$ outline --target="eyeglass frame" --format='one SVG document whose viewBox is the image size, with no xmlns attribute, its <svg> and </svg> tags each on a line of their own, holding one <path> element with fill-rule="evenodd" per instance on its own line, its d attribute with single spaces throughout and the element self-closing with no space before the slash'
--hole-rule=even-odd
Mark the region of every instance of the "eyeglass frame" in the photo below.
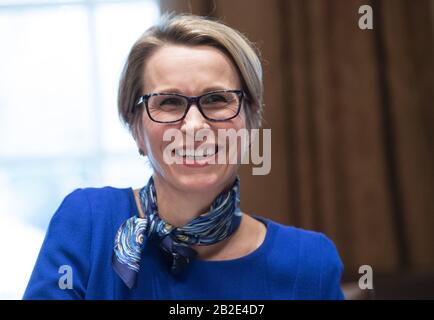
<svg viewBox="0 0 434 320">
<path fill-rule="evenodd" d="M 243 103 L 243 99 L 245 95 L 244 91 L 240 90 L 218 90 L 214 91 L 208 92 L 198 96 L 186 96 L 181 94 L 175 93 L 151 93 L 140 96 L 136 102 L 135 107 L 145 102 L 145 108 L 150 119 L 155 122 L 168 124 L 169 123 L 176 123 L 183 120 L 186 116 L 192 105 L 195 104 L 201 114 L 206 120 L 214 122 L 224 122 L 232 119 L 238 116 L 241 110 L 241 107 Z M 224 92 L 230 92 L 235 93 L 239 96 L 239 100 L 237 108 L 237 112 L 232 116 L 228 118 L 224 119 L 212 119 L 205 115 L 199 102 L 201 98 L 207 95 L 215 93 L 221 93 Z M 172 95 L 181 97 L 187 99 L 187 106 L 183 116 L 179 119 L 174 121 L 160 121 L 154 120 L 150 114 L 148 104 L 149 99 L 154 96 L 160 96 L 163 95 Z"/>
</svg>

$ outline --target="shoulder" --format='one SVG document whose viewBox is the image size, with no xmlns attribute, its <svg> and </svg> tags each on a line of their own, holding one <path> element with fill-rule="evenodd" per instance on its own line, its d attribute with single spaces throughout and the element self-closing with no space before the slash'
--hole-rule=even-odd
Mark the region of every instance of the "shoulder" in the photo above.
<svg viewBox="0 0 434 320">
<path fill-rule="evenodd" d="M 114 235 L 115 223 L 124 218 L 121 214 L 129 216 L 128 203 L 129 205 L 128 194 L 125 190 L 108 187 L 102 188 L 83 188 L 74 190 L 65 197 L 51 219 L 37 260 L 24 296 L 25 299 L 68 299 L 85 298 L 89 282 L 95 272 L 104 273 L 106 259 L 101 257 L 110 256 Z M 61 290 L 58 285 L 60 268 L 66 266 L 74 271 L 73 290 Z"/>
<path fill-rule="evenodd" d="M 295 250 L 301 255 L 309 254 L 309 256 L 317 256 L 319 255 L 328 258 L 335 258 L 337 251 L 336 247 L 333 241 L 323 233 L 304 229 L 292 226 L 284 225 L 268 219 L 268 226 L 274 229 L 274 241 L 284 248 Z"/>
<path fill-rule="evenodd" d="M 296 282 L 299 284 L 314 284 L 318 288 L 319 298 L 328 298 L 332 292 L 332 297 L 341 298 L 339 283 L 343 269 L 343 265 L 336 246 L 332 240 L 323 233 L 285 225 L 269 220 L 268 225 L 270 229 L 274 229 L 273 246 L 274 261 L 278 264 L 280 269 L 288 268 L 288 266 L 292 266 L 291 270 L 296 271 Z"/>
<path fill-rule="evenodd" d="M 76 189 L 67 195 L 63 200 L 62 205 L 67 204 L 86 205 L 91 208 L 97 206 L 105 205 L 109 205 L 113 203 L 122 203 L 126 201 L 129 202 L 132 198 L 132 188 L 117 188 L 109 186 L 103 187 L 92 187 L 80 188 Z"/>
<path fill-rule="evenodd" d="M 131 188 L 117 188 L 109 186 L 98 188 L 93 187 L 81 188 L 76 189 L 67 195 L 62 202 L 59 209 L 81 209 L 81 212 L 96 210 L 107 207 L 127 205 L 130 205 L 133 199 L 132 190 Z"/>
<path fill-rule="evenodd" d="M 116 223 L 118 219 L 122 220 L 127 218 L 133 214 L 135 208 L 132 204 L 133 196 L 130 188 L 123 189 L 106 186 L 107 187 L 97 188 L 92 187 L 75 189 L 64 198 L 59 207 L 54 214 L 50 222 L 50 227 L 57 226 L 58 229 L 70 230 L 69 232 L 83 231 L 91 227 L 92 224 L 100 224 L 100 222 L 109 223 Z"/>
</svg>

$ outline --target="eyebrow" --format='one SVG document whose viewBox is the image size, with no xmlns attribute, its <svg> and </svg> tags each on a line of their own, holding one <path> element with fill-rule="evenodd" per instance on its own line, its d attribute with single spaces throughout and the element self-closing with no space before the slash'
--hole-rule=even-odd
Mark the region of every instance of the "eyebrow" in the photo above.
<svg viewBox="0 0 434 320">
<path fill-rule="evenodd" d="M 237 89 L 235 88 L 228 88 L 221 86 L 209 86 L 211 87 L 206 87 L 206 88 L 202 90 L 200 94 L 204 94 L 208 92 L 223 90 L 228 90 Z M 154 92 L 163 93 L 172 93 L 183 94 L 183 92 L 182 91 L 178 89 L 173 87 L 168 87 L 170 88 L 165 88 L 154 91 Z"/>
</svg>

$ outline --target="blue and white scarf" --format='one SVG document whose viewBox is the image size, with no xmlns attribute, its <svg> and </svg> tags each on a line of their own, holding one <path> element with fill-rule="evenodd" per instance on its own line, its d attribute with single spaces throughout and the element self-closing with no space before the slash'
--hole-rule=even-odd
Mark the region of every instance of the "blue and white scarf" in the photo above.
<svg viewBox="0 0 434 320">
<path fill-rule="evenodd" d="M 147 185 L 140 190 L 140 201 L 145 217 L 141 218 L 134 215 L 123 223 L 116 234 L 112 262 L 113 268 L 123 281 L 130 289 L 134 287 L 139 270 L 142 252 L 144 245 L 144 237 L 155 241 L 158 245 L 172 259 L 170 268 L 173 274 L 177 274 L 198 254 L 190 245 L 209 245 L 214 244 L 225 239 L 235 232 L 240 224 L 241 218 L 239 190 L 239 178 L 238 176 L 230 189 L 221 193 L 211 205 L 209 211 L 198 216 L 182 227 L 175 227 L 158 216 L 157 197 L 154 182 L 151 176 Z"/>
</svg>

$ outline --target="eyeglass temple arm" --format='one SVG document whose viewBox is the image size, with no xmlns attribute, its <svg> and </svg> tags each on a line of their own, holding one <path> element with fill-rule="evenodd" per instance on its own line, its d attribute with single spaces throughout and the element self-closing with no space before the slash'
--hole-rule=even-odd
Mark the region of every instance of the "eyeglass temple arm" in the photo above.
<svg viewBox="0 0 434 320">
<path fill-rule="evenodd" d="M 140 96 L 138 100 L 135 105 L 135 106 L 139 105 L 145 101 L 148 97 L 148 95 L 144 95 L 146 96 Z"/>
</svg>

